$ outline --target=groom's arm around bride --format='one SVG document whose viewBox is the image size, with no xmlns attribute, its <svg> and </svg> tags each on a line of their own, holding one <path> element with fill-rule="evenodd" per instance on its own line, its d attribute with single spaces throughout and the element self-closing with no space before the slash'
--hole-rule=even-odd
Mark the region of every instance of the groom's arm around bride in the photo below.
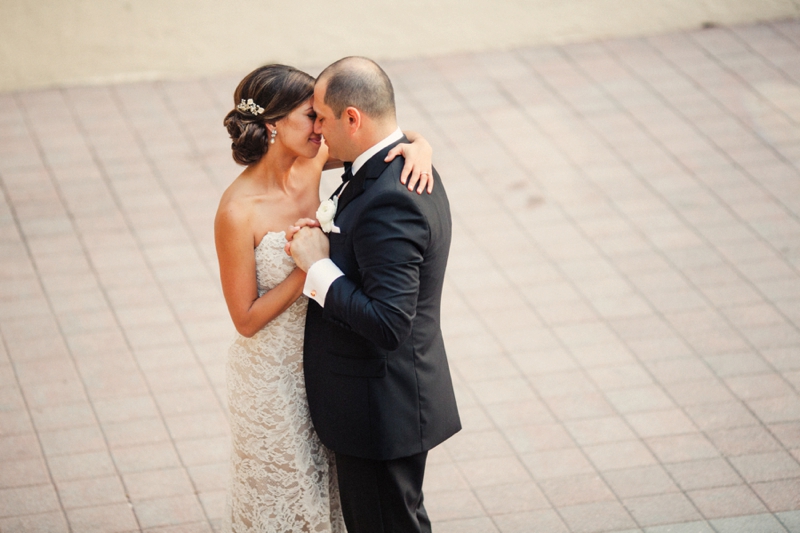
<svg viewBox="0 0 800 533">
<path fill-rule="evenodd" d="M 294 233 L 290 250 L 299 267 L 308 272 L 305 293 L 310 297 L 304 351 L 304 369 L 311 418 L 322 442 L 336 452 L 342 505 L 349 532 L 430 531 L 421 489 L 427 452 L 461 428 L 440 327 L 440 305 L 451 232 L 450 208 L 440 179 L 431 194 L 411 194 L 399 181 L 402 159 L 384 163 L 385 154 L 403 138 L 397 127 L 392 86 L 384 72 L 374 62 L 361 58 L 346 58 L 328 67 L 317 80 L 314 101 L 318 132 L 324 135 L 332 157 L 353 162 L 352 173 L 339 196 L 333 231 L 326 236 L 317 228 L 304 228 Z"/>
</svg>

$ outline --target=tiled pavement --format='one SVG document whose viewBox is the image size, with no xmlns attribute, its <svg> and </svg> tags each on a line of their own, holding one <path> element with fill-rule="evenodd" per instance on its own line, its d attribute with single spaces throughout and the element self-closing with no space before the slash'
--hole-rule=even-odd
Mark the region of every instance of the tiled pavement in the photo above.
<svg viewBox="0 0 800 533">
<path fill-rule="evenodd" d="M 800 532 L 800 22 L 792 21 L 633 39 L 387 63 L 396 85 L 402 125 L 429 137 L 454 209 L 454 237 L 443 319 L 465 430 L 431 454 L 426 484 L 428 506 L 437 532 L 552 532 L 743 533 Z M 228 439 L 224 403 L 224 357 L 232 331 L 218 286 L 211 222 L 220 193 L 236 174 L 222 125 L 236 81 L 235 77 L 0 94 L 0 531 L 208 531 L 217 526 L 224 499 Z"/>
</svg>

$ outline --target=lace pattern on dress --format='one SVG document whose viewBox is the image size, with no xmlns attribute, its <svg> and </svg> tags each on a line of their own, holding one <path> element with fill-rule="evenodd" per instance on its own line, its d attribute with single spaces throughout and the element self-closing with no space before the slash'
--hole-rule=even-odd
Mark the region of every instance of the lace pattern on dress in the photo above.
<svg viewBox="0 0 800 533">
<path fill-rule="evenodd" d="M 261 532 L 346 533 L 340 509 L 333 454 L 321 444 L 313 428 L 308 408 L 302 370 L 302 355 L 307 299 L 302 297 L 250 339 L 237 334 L 229 350 L 227 368 L 227 383 L 232 442 L 231 478 L 222 530 L 236 533 Z M 293 260 L 284 253 L 285 235 L 281 233 L 267 233 L 255 251 L 259 297 L 277 285 L 296 267 Z"/>
</svg>

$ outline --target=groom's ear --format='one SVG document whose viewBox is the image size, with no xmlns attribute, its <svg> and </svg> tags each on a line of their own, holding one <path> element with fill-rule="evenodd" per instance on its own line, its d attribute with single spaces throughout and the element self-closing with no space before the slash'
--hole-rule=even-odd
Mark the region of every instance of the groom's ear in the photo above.
<svg viewBox="0 0 800 533">
<path fill-rule="evenodd" d="M 343 112 L 344 118 L 346 118 L 351 131 L 355 131 L 361 127 L 362 123 L 362 113 L 356 108 L 351 106 L 346 108 Z"/>
</svg>

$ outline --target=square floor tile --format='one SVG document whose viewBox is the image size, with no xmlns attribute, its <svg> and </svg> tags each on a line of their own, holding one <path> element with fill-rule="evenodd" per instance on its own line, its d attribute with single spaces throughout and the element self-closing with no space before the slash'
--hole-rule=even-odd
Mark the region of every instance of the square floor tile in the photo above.
<svg viewBox="0 0 800 533">
<path fill-rule="evenodd" d="M 57 484 L 58 491 L 61 502 L 65 509 L 84 507 L 102 506 L 122 502 L 127 502 L 126 492 L 118 476 L 107 476 L 105 477 L 87 478 L 70 481 L 64 481 Z"/>
<path fill-rule="evenodd" d="M 668 464 L 664 466 L 684 491 L 743 484 L 743 480 L 733 467 L 732 468 L 726 459 L 717 458 Z"/>
<path fill-rule="evenodd" d="M 102 451 L 106 449 L 106 442 L 103 434 L 97 425 L 93 425 L 83 427 L 44 432 L 39 432 L 39 437 L 45 456 L 73 455 L 96 451 Z"/>
<path fill-rule="evenodd" d="M 643 438 L 647 438 L 690 433 L 697 431 L 696 427 L 690 419 L 679 409 L 663 410 L 629 414 L 626 419 L 637 433 Z"/>
<path fill-rule="evenodd" d="M 205 515 L 196 495 L 185 495 L 141 501 L 134 503 L 133 509 L 142 527 L 147 528 L 182 524 L 201 521 L 205 519 Z"/>
<path fill-rule="evenodd" d="M 79 531 L 103 533 L 125 532 L 135 530 L 139 527 L 128 502 L 124 503 L 103 506 L 74 509 L 67 511 L 67 517 L 73 531 Z"/>
<path fill-rule="evenodd" d="M 776 513 L 775 515 L 788 530 L 789 532 L 800 531 L 800 511 L 789 511 L 791 512 Z"/>
<path fill-rule="evenodd" d="M 760 533 L 785 533 L 784 527 L 774 516 L 766 514 L 751 516 L 744 516 L 713 520 L 711 520 L 711 523 L 718 533 L 738 533 L 744 531 L 757 531 Z"/>
<path fill-rule="evenodd" d="M 675 523 L 667 525 L 646 527 L 644 531 L 647 533 L 715 533 L 711 526 L 706 521 L 692 521 L 694 522 Z"/>
<path fill-rule="evenodd" d="M 734 456 L 764 452 L 769 452 L 780 450 L 781 446 L 769 433 L 763 426 L 749 426 L 745 427 L 712 431 L 707 433 L 710 439 L 721 453 L 726 456 Z"/>
<path fill-rule="evenodd" d="M 792 478 L 800 478 L 800 463 L 787 453 L 782 451 L 745 455 L 730 458 L 730 461 L 733 465 L 746 480 L 751 483 Z"/>
<path fill-rule="evenodd" d="M 472 432 L 470 433 L 460 432 L 446 441 L 445 445 L 453 459 L 457 461 L 463 460 L 511 455 L 513 454 L 513 450 L 506 440 L 503 434 L 497 431 L 485 431 L 483 432 Z"/>
<path fill-rule="evenodd" d="M 794 478 L 785 480 L 773 481 L 762 483 L 756 483 L 750 486 L 765 503 L 771 512 L 796 511 L 800 511 L 800 478 Z"/>
<path fill-rule="evenodd" d="M 549 501 L 558 508 L 602 501 L 616 500 L 614 495 L 602 478 L 597 475 L 582 475 L 580 476 L 560 477 L 540 480 L 538 482 Z"/>
<path fill-rule="evenodd" d="M 487 517 L 482 517 L 478 518 L 472 518 L 452 520 L 443 522 L 436 522 L 434 525 L 437 532 L 452 533 L 497 533 L 498 531 L 491 519 Z"/>
<path fill-rule="evenodd" d="M 541 402 L 535 399 L 531 399 L 517 402 L 511 402 L 486 405 L 485 409 L 492 421 L 500 427 L 505 428 L 551 423 L 553 422 L 553 418 L 546 406 Z M 464 410 L 459 405 L 459 411 L 461 415 L 464 427 L 468 428 L 469 417 L 464 423 Z"/>
<path fill-rule="evenodd" d="M 498 515 L 523 512 L 549 508 L 550 504 L 536 484 L 532 482 L 506 484 L 477 488 L 474 492 L 489 515 Z"/>
<path fill-rule="evenodd" d="M 625 499 L 623 503 L 638 523 L 644 526 L 660 525 L 681 522 L 693 521 L 702 518 L 694 506 L 683 494 L 677 493 L 664 494 Z"/>
<path fill-rule="evenodd" d="M 123 476 L 127 494 L 133 502 L 152 499 L 193 494 L 195 490 L 186 471 L 182 468 L 163 469 L 128 473 Z"/>
<path fill-rule="evenodd" d="M 686 407 L 686 411 L 694 422 L 702 429 L 707 431 L 757 425 L 758 421 L 750 412 L 744 404 L 740 402 L 725 402 L 721 403 L 707 403 L 700 405 L 694 405 Z"/>
<path fill-rule="evenodd" d="M 48 484 L 0 489 L 0 518 L 5 517 L 41 513 L 45 513 L 59 510 L 60 506 L 54 488 Z"/>
<path fill-rule="evenodd" d="M 454 491 L 438 491 L 425 494 L 425 505 L 431 519 L 435 523 L 442 521 L 481 517 L 485 514 L 479 502 L 471 490 L 456 490 Z"/>
<path fill-rule="evenodd" d="M 764 513 L 766 509 L 754 492 L 746 485 L 731 486 L 693 491 L 686 493 L 707 519 L 712 519 Z"/>
<path fill-rule="evenodd" d="M 569 530 L 556 512 L 545 510 L 543 511 L 533 511 L 498 515 L 493 518 L 501 533 L 529 533 L 532 529 L 538 533 L 569 533 Z"/>
<path fill-rule="evenodd" d="M 567 448 L 559 450 L 552 450 L 522 455 L 521 458 L 534 478 L 538 480 L 583 474 L 591 474 L 595 472 L 594 468 L 581 451 L 579 448 Z"/>
<path fill-rule="evenodd" d="M 521 454 L 574 447 L 574 443 L 570 436 L 561 424 L 543 424 L 539 425 L 509 428 L 504 431 L 505 436 L 515 451 Z"/>
<path fill-rule="evenodd" d="M 721 454 L 706 437 L 699 433 L 690 433 L 688 434 L 653 438 L 645 440 L 648 446 L 662 463 L 670 463 L 690 461 L 717 457 Z"/>
<path fill-rule="evenodd" d="M 561 420 L 572 420 L 606 416 L 610 416 L 614 414 L 614 409 L 600 393 L 582 393 L 563 396 L 555 396 L 546 398 L 545 401 L 552 410 L 557 418 Z"/>
<path fill-rule="evenodd" d="M 455 463 L 451 461 L 443 462 L 433 462 L 429 460 L 426 465 L 423 489 L 426 493 L 430 491 L 463 490 L 469 489 L 469 485 Z M 198 490 L 206 490 L 224 488 L 228 478 L 228 465 L 202 465 L 188 468 L 190 476 Z"/>
<path fill-rule="evenodd" d="M 37 514 L 18 516 L 0 519 L 0 531 L 17 532 L 56 533 L 68 533 L 69 529 L 65 516 L 61 511 L 56 512 L 42 513 Z"/>
<path fill-rule="evenodd" d="M 509 483 L 530 481 L 531 477 L 527 470 L 517 457 L 511 456 L 506 457 L 488 458 L 465 461 L 459 461 L 459 467 L 464 476 L 469 484 L 474 488 Z"/>
<path fill-rule="evenodd" d="M 615 416 L 607 417 L 570 421 L 563 423 L 566 428 L 579 445 L 588 445 L 635 439 L 635 435 L 626 422 L 621 417 Z"/>
<path fill-rule="evenodd" d="M 615 531 L 635 528 L 635 522 L 622 505 L 615 501 L 608 501 L 562 508 L 558 510 L 573 533 L 594 533 Z"/>
<path fill-rule="evenodd" d="M 678 492 L 679 490 L 668 474 L 661 466 L 654 465 L 629 469 L 604 472 L 603 476 L 616 495 L 622 499 Z"/>
<path fill-rule="evenodd" d="M 645 444 L 638 440 L 630 440 L 589 446 L 584 446 L 583 450 L 597 469 L 601 471 L 605 471 L 637 467 L 655 464 L 656 460 Z"/>
</svg>

